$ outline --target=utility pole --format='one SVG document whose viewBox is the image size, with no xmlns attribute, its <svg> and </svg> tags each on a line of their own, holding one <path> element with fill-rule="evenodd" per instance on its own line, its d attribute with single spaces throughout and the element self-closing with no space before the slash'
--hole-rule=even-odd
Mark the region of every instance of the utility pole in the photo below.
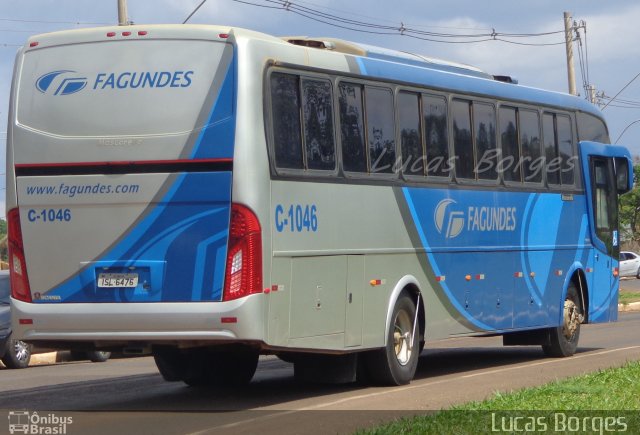
<svg viewBox="0 0 640 435">
<path fill-rule="evenodd" d="M 573 43 L 572 30 L 573 30 L 571 12 L 564 12 L 565 40 L 566 45 L 567 67 L 568 77 L 569 93 L 572 95 L 577 95 L 575 72 L 573 57 L 573 51 L 572 47 Z"/>
<path fill-rule="evenodd" d="M 596 88 L 594 85 L 588 84 L 587 87 L 586 91 L 588 92 L 588 101 L 592 103 L 592 104 L 596 104 L 597 98 L 596 92 Z"/>
<path fill-rule="evenodd" d="M 127 0 L 117 0 L 118 8 L 118 24 L 121 26 L 129 25 L 128 15 L 127 8 Z"/>
</svg>

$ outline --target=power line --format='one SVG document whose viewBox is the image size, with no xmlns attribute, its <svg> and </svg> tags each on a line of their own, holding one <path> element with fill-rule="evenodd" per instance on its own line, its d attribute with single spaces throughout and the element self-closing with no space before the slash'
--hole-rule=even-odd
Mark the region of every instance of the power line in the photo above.
<svg viewBox="0 0 640 435">
<path fill-rule="evenodd" d="M 4 18 L 0 18 L 0 21 L 10 22 L 27 23 L 51 24 L 63 24 L 86 25 L 105 25 L 112 24 L 114 23 L 98 22 L 91 22 L 69 21 L 61 21 L 39 20 L 28 20 L 22 19 Z"/>
<path fill-rule="evenodd" d="M 189 15 L 183 22 L 182 24 L 186 24 L 189 19 L 200 9 L 200 7 L 204 5 L 204 3 L 208 0 L 203 0 Z"/>
<path fill-rule="evenodd" d="M 639 73 L 627 83 L 615 96 L 611 98 L 609 102 L 603 106 L 602 110 L 606 109 L 607 105 L 608 106 L 630 85 L 639 77 L 640 77 L 640 73 Z"/>
<path fill-rule="evenodd" d="M 38 33 L 43 31 L 41 30 L 32 30 L 12 29 L 0 29 L 0 32 L 6 32 L 25 33 Z"/>
<path fill-rule="evenodd" d="M 496 32 L 494 28 L 489 32 L 467 33 L 450 33 L 426 31 L 406 26 L 402 21 L 399 25 L 387 25 L 374 22 L 348 18 L 332 13 L 328 13 L 312 8 L 300 5 L 288 0 L 262 0 L 263 4 L 248 0 L 231 0 L 235 2 L 257 7 L 287 11 L 311 20 L 335 27 L 362 33 L 385 35 L 400 35 L 422 40 L 444 43 L 474 43 L 487 42 L 493 40 L 512 44 L 534 46 L 561 45 L 565 42 L 549 43 L 529 43 L 513 41 L 505 38 L 527 38 L 548 36 L 565 32 L 557 31 L 537 33 L 512 33 Z"/>
</svg>

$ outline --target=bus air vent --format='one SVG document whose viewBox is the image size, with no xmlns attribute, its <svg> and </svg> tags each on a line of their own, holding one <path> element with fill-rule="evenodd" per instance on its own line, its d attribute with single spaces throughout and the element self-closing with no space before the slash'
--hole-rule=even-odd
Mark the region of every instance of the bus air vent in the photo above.
<svg viewBox="0 0 640 435">
<path fill-rule="evenodd" d="M 514 84 L 518 84 L 518 80 L 514 77 L 509 76 L 505 75 L 494 75 L 493 78 L 494 80 L 502 82 Z"/>
</svg>

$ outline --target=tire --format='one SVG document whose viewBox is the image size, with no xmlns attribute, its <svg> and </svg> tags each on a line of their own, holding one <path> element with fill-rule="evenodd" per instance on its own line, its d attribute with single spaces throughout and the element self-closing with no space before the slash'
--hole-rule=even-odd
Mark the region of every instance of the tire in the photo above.
<svg viewBox="0 0 640 435">
<path fill-rule="evenodd" d="M 171 382 L 182 381 L 188 376 L 189 360 L 186 352 L 181 352 L 177 349 L 173 348 L 154 348 L 153 353 L 154 360 L 159 371 L 165 381 Z"/>
<path fill-rule="evenodd" d="M 232 351 L 217 351 L 213 352 L 206 349 L 195 349 L 184 351 L 173 348 L 160 348 L 154 350 L 153 354 L 156 365 L 164 379 L 169 382 L 182 381 L 191 386 L 228 386 L 243 385 L 249 383 L 256 371 L 259 355 L 257 351 L 250 350 Z"/>
<path fill-rule="evenodd" d="M 111 352 L 105 351 L 80 351 L 74 350 L 70 352 L 72 360 L 76 361 L 89 360 L 92 362 L 105 362 L 111 358 Z"/>
<path fill-rule="evenodd" d="M 86 352 L 87 360 L 88 358 L 91 362 L 95 362 L 97 363 L 101 362 L 105 362 L 110 359 L 111 356 L 111 352 L 105 351 L 90 351 Z"/>
<path fill-rule="evenodd" d="M 412 341 L 416 310 L 413 300 L 407 293 L 402 293 L 394 306 L 387 336 L 387 343 L 384 348 L 362 354 L 368 379 L 379 385 L 401 385 L 408 384 L 413 378 L 416 371 L 419 354 L 419 328 L 416 327 L 416 338 Z"/>
<path fill-rule="evenodd" d="M 639 267 L 636 273 L 636 278 L 639 279 L 640 279 L 640 267 Z"/>
<path fill-rule="evenodd" d="M 19 369 L 28 367 L 30 361 L 32 349 L 31 345 L 19 340 L 15 340 L 10 338 L 7 340 L 5 353 L 1 360 L 7 368 L 14 369 Z"/>
<path fill-rule="evenodd" d="M 574 283 L 571 282 L 567 290 L 567 295 L 564 303 L 563 316 L 563 322 L 559 327 L 548 329 L 549 337 L 549 343 L 542 345 L 542 349 L 547 356 L 554 357 L 568 357 L 575 354 L 578 344 L 580 333 L 580 325 L 583 320 L 582 306 L 581 301 Z"/>
<path fill-rule="evenodd" d="M 199 352 L 192 356 L 192 360 L 189 365 L 190 369 L 187 376 L 183 380 L 187 385 L 195 387 L 204 386 L 239 386 L 248 384 L 253 377 L 257 368 L 259 356 L 258 352 L 251 350 L 244 351 L 237 351 Z"/>
<path fill-rule="evenodd" d="M 81 361 L 87 359 L 86 354 L 84 351 L 72 350 L 70 352 L 70 356 L 72 361 Z"/>
</svg>

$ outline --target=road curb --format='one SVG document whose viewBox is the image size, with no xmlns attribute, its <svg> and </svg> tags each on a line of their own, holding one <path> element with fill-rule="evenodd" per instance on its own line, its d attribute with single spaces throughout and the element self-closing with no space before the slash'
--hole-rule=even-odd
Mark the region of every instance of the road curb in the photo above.
<svg viewBox="0 0 640 435">
<path fill-rule="evenodd" d="M 58 352 L 49 352 L 47 353 L 35 354 L 31 355 L 30 366 L 34 365 L 38 365 L 55 364 L 58 360 Z"/>
<path fill-rule="evenodd" d="M 633 303 L 625 304 L 619 304 L 618 307 L 618 311 L 621 312 L 627 312 L 640 311 L 640 302 L 631 302 Z"/>
</svg>

